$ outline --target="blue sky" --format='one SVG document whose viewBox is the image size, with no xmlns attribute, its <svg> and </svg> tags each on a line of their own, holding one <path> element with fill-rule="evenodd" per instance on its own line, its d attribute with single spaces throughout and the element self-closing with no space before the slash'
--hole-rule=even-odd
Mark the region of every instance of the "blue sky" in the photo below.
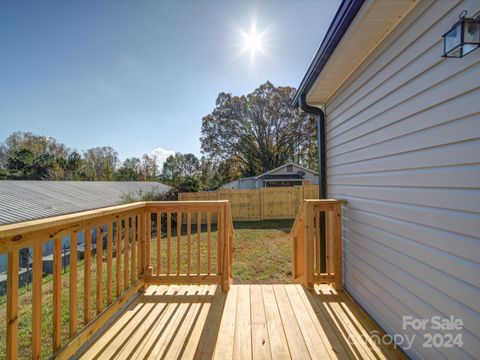
<svg viewBox="0 0 480 360">
<path fill-rule="evenodd" d="M 202 117 L 211 112 L 219 92 L 224 91 L 238 95 L 249 93 L 268 79 L 276 85 L 298 86 L 339 5 L 337 0 L 297 1 L 278 1 L 76 1 L 52 2 L 38 1 L 0 2 L 0 142 L 15 130 L 28 131 L 51 136 L 71 147 L 81 150 L 96 146 L 109 145 L 117 149 L 121 159 L 150 152 L 158 148 L 201 155 L 199 138 Z M 246 44 L 238 29 L 248 33 L 255 22 L 257 34 L 264 32 L 260 51 L 256 51 L 252 61 L 252 51 L 240 52 Z"/>
</svg>

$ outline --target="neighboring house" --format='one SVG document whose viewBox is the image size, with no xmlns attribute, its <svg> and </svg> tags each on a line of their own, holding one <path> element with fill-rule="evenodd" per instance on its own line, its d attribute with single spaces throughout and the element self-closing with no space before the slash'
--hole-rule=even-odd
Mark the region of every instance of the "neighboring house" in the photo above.
<svg viewBox="0 0 480 360">
<path fill-rule="evenodd" d="M 223 189 L 256 189 L 264 187 L 287 186 L 292 186 L 308 184 L 319 184 L 318 172 L 309 169 L 290 162 L 257 176 L 242 178 L 226 184 L 221 187 Z"/>
<path fill-rule="evenodd" d="M 480 1 L 359 1 L 347 0 L 342 3 L 297 92 L 294 104 L 309 112 L 319 114 L 319 122 L 325 121 L 326 156 L 323 177 L 328 179 L 324 196 L 349 201 L 344 208 L 343 235 L 344 287 L 389 334 L 414 337 L 413 347 L 399 344 L 412 359 L 478 359 L 480 349 L 480 50 L 476 50 L 462 58 L 443 58 L 443 36 L 457 22 L 462 11 L 467 10 L 467 18 L 480 12 Z M 461 319 L 462 330 L 432 330 L 432 316 Z M 425 329 L 414 328 L 403 320 L 413 319 L 429 319 Z M 448 345 L 449 333 L 455 337 L 461 333 L 462 344 Z M 435 334 L 438 341 L 432 346 L 427 337 Z"/>
<path fill-rule="evenodd" d="M 111 182 L 89 181 L 44 181 L 2 180 L 0 184 L 0 225 L 3 225 L 61 215 L 117 205 L 124 203 L 126 195 L 137 196 L 141 193 L 154 192 L 162 193 L 168 191 L 170 187 L 157 182 Z M 53 251 L 53 241 L 44 243 L 43 247 L 44 261 L 48 263 L 48 257 Z M 6 256 L 0 256 L 0 273 L 6 271 Z M 63 238 L 65 256 L 68 256 L 70 238 Z M 79 252 L 83 247 L 83 234 L 79 234 Z M 94 232 L 92 245 L 94 249 L 96 236 Z"/>
</svg>

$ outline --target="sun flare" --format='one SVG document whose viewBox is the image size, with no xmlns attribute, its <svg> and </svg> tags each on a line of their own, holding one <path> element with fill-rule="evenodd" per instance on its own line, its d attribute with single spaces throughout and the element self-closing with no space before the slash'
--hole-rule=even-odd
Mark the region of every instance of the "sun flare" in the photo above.
<svg viewBox="0 0 480 360">
<path fill-rule="evenodd" d="M 257 25 L 256 18 L 251 19 L 250 28 L 243 28 L 234 22 L 234 28 L 237 35 L 237 39 L 234 43 L 236 48 L 236 56 L 240 57 L 245 54 L 250 54 L 250 64 L 253 65 L 258 54 L 268 57 L 269 41 L 269 36 L 272 31 L 271 26 L 258 30 Z"/>
</svg>

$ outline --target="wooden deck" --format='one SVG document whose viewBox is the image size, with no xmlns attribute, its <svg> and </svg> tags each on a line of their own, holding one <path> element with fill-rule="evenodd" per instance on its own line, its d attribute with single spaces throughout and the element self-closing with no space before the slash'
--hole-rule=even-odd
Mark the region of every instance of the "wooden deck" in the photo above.
<svg viewBox="0 0 480 360">
<path fill-rule="evenodd" d="M 317 286 L 314 292 L 309 292 L 299 285 L 290 284 L 285 285 L 232 285 L 229 293 L 223 293 L 218 285 L 191 286 L 150 286 L 102 333 L 96 337 L 80 358 L 87 359 L 154 359 L 211 359 L 310 359 L 406 359 L 405 354 L 388 346 L 378 346 L 368 334 L 380 328 L 343 292 L 338 293 L 327 285 Z"/>
</svg>

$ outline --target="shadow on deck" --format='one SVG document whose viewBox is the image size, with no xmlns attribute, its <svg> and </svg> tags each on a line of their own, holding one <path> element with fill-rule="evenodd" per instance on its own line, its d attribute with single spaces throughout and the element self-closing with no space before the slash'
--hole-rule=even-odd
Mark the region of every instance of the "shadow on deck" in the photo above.
<svg viewBox="0 0 480 360">
<path fill-rule="evenodd" d="M 111 358 L 132 359 L 154 358 L 159 359 L 208 359 L 212 358 L 223 359 L 233 358 L 244 359 L 256 358 L 271 359 L 281 358 L 314 359 L 386 359 L 407 358 L 401 351 L 390 346 L 376 344 L 371 335 L 374 330 L 383 333 L 358 305 L 342 292 L 338 293 L 327 285 L 318 286 L 311 292 L 298 285 L 232 285 L 229 293 L 223 293 L 217 285 L 192 286 L 150 286 L 123 311 L 120 316 L 92 341 L 89 348 L 80 356 L 84 359 L 107 359 Z"/>
</svg>

